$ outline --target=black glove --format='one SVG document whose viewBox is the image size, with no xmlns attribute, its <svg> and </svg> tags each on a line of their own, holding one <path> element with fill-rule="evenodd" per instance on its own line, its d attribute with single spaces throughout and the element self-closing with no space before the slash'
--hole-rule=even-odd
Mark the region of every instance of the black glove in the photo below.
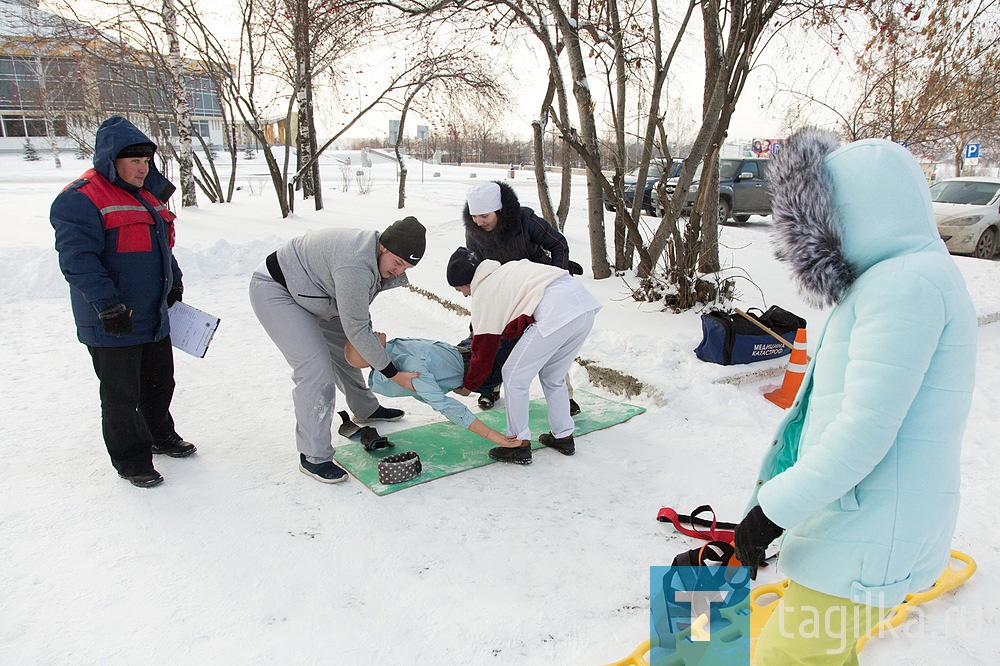
<svg viewBox="0 0 1000 666">
<path fill-rule="evenodd" d="M 368 426 L 360 428 L 360 438 L 365 451 L 375 451 L 394 446 L 387 438 L 379 434 L 375 428 Z"/>
<path fill-rule="evenodd" d="M 169 309 L 174 303 L 182 301 L 183 285 L 179 284 L 175 284 L 169 291 L 167 295 L 167 305 Z"/>
<path fill-rule="evenodd" d="M 119 337 L 131 334 L 133 329 L 131 319 L 131 311 L 127 309 L 124 304 L 119 303 L 102 310 L 98 315 L 102 325 L 104 332 Z"/>
<path fill-rule="evenodd" d="M 583 269 L 581 265 L 576 262 L 570 260 L 568 263 L 568 270 L 571 275 L 583 275 Z"/>
<path fill-rule="evenodd" d="M 736 558 L 744 565 L 750 567 L 751 580 L 755 580 L 758 566 L 764 562 L 766 548 L 785 531 L 767 517 L 759 505 L 753 508 L 736 528 L 734 542 Z"/>
</svg>

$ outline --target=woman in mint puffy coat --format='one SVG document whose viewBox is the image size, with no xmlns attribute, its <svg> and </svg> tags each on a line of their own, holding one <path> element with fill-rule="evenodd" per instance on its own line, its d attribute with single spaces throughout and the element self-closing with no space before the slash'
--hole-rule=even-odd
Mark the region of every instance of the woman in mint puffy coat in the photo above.
<svg viewBox="0 0 1000 666">
<path fill-rule="evenodd" d="M 777 567 L 792 583 L 783 605 L 811 603 L 825 608 L 866 609 L 875 621 L 909 594 L 931 586 L 948 563 L 959 504 L 960 447 L 973 392 L 977 337 L 976 316 L 964 282 L 937 231 L 925 178 L 909 151 L 885 140 L 863 140 L 841 147 L 831 133 L 806 128 L 789 139 L 770 167 L 777 257 L 789 263 L 802 291 L 815 303 L 834 306 L 823 331 L 814 337 L 815 351 L 798 394 L 767 450 L 748 512 L 736 533 L 737 556 L 746 564 L 758 564 L 766 546 L 784 531 Z M 857 662 L 852 638 L 866 626 L 845 627 L 845 634 L 818 640 L 796 635 L 797 623 L 788 616 L 780 632 L 776 627 L 781 613 L 776 611 L 757 644 L 757 663 L 843 663 Z M 830 655 L 830 640 L 845 649 Z"/>
</svg>

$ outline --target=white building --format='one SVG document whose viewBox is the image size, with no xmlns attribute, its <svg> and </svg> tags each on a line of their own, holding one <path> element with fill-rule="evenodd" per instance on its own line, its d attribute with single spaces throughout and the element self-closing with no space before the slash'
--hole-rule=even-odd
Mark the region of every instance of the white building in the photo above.
<svg viewBox="0 0 1000 666">
<path fill-rule="evenodd" d="M 93 146 L 94 132 L 102 120 L 112 115 L 126 116 L 158 142 L 177 137 L 167 79 L 158 58 L 114 41 L 87 26 L 39 9 L 37 0 L 0 0 L 0 151 L 23 151 L 27 140 L 38 150 L 49 149 L 51 136 L 61 151 Z M 210 144 L 222 145 L 226 143 L 218 97 L 210 78 L 200 71 L 195 62 L 190 62 L 186 85 L 194 130 Z"/>
</svg>

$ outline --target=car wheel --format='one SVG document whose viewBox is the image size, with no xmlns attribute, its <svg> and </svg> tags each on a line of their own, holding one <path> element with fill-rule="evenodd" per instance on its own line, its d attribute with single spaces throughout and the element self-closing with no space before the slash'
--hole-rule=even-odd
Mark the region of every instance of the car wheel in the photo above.
<svg viewBox="0 0 1000 666">
<path fill-rule="evenodd" d="M 996 227 L 987 227 L 978 240 L 974 252 L 974 257 L 982 259 L 992 259 L 997 253 L 998 233 Z"/>
<path fill-rule="evenodd" d="M 744 223 L 748 221 L 751 215 L 747 215 L 743 214 L 745 215 L 734 215 L 733 218 L 737 223 Z"/>
<path fill-rule="evenodd" d="M 718 224 L 725 224 L 729 218 L 731 210 L 731 207 L 728 201 L 724 199 L 720 199 L 718 209 Z"/>
</svg>

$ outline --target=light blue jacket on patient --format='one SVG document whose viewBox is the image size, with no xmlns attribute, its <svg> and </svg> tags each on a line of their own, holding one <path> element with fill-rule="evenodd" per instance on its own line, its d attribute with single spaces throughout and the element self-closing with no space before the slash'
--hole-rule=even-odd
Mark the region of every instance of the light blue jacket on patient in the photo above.
<svg viewBox="0 0 1000 666">
<path fill-rule="evenodd" d="M 373 369 L 369 374 L 369 386 L 374 393 L 390 397 L 413 397 L 424 402 L 462 428 L 467 430 L 476 418 L 466 406 L 446 393 L 462 385 L 464 373 L 464 362 L 457 348 L 446 343 L 422 339 L 397 338 L 386 342 L 385 351 L 398 370 L 408 372 L 417 372 L 421 375 L 413 379 L 414 392 L 407 390 Z"/>
<path fill-rule="evenodd" d="M 834 136 L 813 129 L 793 138 L 771 168 L 778 257 L 791 263 L 794 275 L 812 301 L 835 305 L 821 334 L 812 336 L 816 347 L 795 402 L 778 428 L 765 457 L 750 507 L 759 503 L 766 516 L 786 530 L 778 562 L 780 571 L 803 586 L 860 603 L 885 607 L 901 603 L 907 594 L 929 587 L 947 565 L 959 506 L 960 448 L 973 390 L 977 339 L 977 319 L 966 286 L 936 229 L 925 178 L 911 154 L 899 145 L 883 140 L 862 140 L 837 149 Z"/>
</svg>

